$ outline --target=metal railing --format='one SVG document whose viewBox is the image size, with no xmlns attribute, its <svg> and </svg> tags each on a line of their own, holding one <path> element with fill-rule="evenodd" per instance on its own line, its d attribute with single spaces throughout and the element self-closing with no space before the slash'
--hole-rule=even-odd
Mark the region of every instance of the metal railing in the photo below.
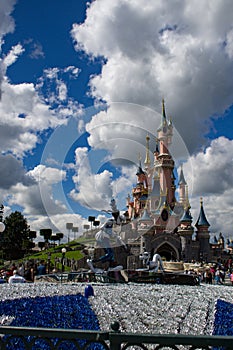
<svg viewBox="0 0 233 350">
<path fill-rule="evenodd" d="M 0 326 L 0 350 L 11 349 L 23 349 L 27 350 L 38 349 L 68 350 L 107 349 L 117 350 L 134 349 L 151 349 L 155 350 L 164 349 L 171 349 L 175 350 L 186 349 L 194 350 L 205 349 L 215 349 L 228 350 L 233 349 L 233 336 L 190 335 L 172 334 L 144 334 L 124 333 L 119 331 L 119 322 L 114 322 L 111 326 L 112 330 L 108 332 L 70 329 L 36 328 Z"/>
</svg>

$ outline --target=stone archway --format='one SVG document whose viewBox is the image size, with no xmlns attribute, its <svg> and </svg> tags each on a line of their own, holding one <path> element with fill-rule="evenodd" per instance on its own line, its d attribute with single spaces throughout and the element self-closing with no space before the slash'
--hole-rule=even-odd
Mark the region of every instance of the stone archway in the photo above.
<svg viewBox="0 0 233 350">
<path fill-rule="evenodd" d="M 162 258 L 163 259 L 167 261 L 178 261 L 179 259 L 179 255 L 177 249 L 168 243 L 167 242 L 162 244 L 157 248 L 156 253 L 158 253 Z"/>
</svg>

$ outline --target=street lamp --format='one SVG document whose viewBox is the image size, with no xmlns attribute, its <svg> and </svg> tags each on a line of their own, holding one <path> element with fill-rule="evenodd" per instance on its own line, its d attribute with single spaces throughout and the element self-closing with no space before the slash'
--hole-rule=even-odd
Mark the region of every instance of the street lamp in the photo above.
<svg viewBox="0 0 233 350">
<path fill-rule="evenodd" d="M 66 248 L 62 248 L 61 253 L 62 251 L 62 272 L 64 272 L 64 260 L 66 252 L 67 251 Z"/>
</svg>

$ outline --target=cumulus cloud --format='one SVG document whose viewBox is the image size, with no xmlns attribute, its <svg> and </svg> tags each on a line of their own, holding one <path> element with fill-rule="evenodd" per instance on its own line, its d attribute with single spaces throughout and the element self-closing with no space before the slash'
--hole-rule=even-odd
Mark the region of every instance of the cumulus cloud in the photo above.
<svg viewBox="0 0 233 350">
<path fill-rule="evenodd" d="M 0 155 L 0 188 L 6 190 L 10 188 L 18 183 L 22 183 L 26 186 L 30 186 L 34 183 L 33 179 L 28 174 L 27 175 L 22 163 L 11 155 Z"/>
<path fill-rule="evenodd" d="M 1 54 L 1 49 L 3 42 L 4 44 L 3 38 L 6 34 L 14 31 L 15 25 L 14 21 L 10 14 L 11 14 L 14 8 L 14 6 L 16 2 L 15 0 L 2 0 L 0 4 L 0 52 Z M 0 57 L 0 99 L 1 101 L 2 89 L 1 85 L 4 77 L 5 68 L 3 62 L 3 61 Z"/>
<path fill-rule="evenodd" d="M 200 3 L 196 1 L 158 1 L 154 2 L 130 0 L 112 1 L 104 0 L 91 3 L 87 13 L 86 21 L 82 24 L 74 24 L 71 34 L 78 50 L 82 49 L 91 56 L 105 58 L 101 73 L 91 79 L 90 83 L 92 94 L 96 99 L 104 100 L 109 104 L 120 101 L 140 104 L 159 111 L 162 97 L 166 100 L 177 129 L 191 152 L 198 149 L 205 142 L 204 135 L 208 130 L 209 117 L 213 114 L 221 114 L 232 103 L 233 95 L 233 82 L 229 73 L 233 68 L 233 62 L 230 54 L 231 50 L 231 41 L 233 6 L 231 1 L 222 2 L 209 0 L 205 0 Z M 204 21 L 202 15 L 206 13 Z"/>
<path fill-rule="evenodd" d="M 77 148 L 75 154 L 75 174 L 73 177 L 75 188 L 70 193 L 71 198 L 75 200 L 80 202 L 81 205 L 94 209 L 100 210 L 100 208 L 104 209 L 109 207 L 109 200 L 112 196 L 111 179 L 112 181 L 112 173 L 106 170 L 100 173 L 92 173 L 90 166 L 89 159 L 88 149 L 85 147 L 81 148 Z"/>
<path fill-rule="evenodd" d="M 232 207 L 233 203 L 232 195 L 233 193 L 233 181 L 232 177 L 233 169 L 233 141 L 224 137 L 220 137 L 212 141 L 210 145 L 205 151 L 192 156 L 183 166 L 185 178 L 189 186 L 189 191 L 194 221 L 197 220 L 199 212 L 199 197 L 204 197 L 204 201 L 205 211 L 211 226 L 210 230 L 215 233 L 222 231 L 228 234 L 232 229 L 232 221 L 230 208 Z"/>
</svg>

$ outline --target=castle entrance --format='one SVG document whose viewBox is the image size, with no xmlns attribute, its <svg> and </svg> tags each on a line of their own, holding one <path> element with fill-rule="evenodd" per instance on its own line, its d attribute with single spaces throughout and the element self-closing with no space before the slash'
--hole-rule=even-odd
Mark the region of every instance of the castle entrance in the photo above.
<svg viewBox="0 0 233 350">
<path fill-rule="evenodd" d="M 167 261 L 178 261 L 179 259 L 179 258 L 176 251 L 170 244 L 166 243 L 164 243 L 156 250 L 156 254 L 157 252 L 161 257 L 163 259 Z"/>
</svg>

